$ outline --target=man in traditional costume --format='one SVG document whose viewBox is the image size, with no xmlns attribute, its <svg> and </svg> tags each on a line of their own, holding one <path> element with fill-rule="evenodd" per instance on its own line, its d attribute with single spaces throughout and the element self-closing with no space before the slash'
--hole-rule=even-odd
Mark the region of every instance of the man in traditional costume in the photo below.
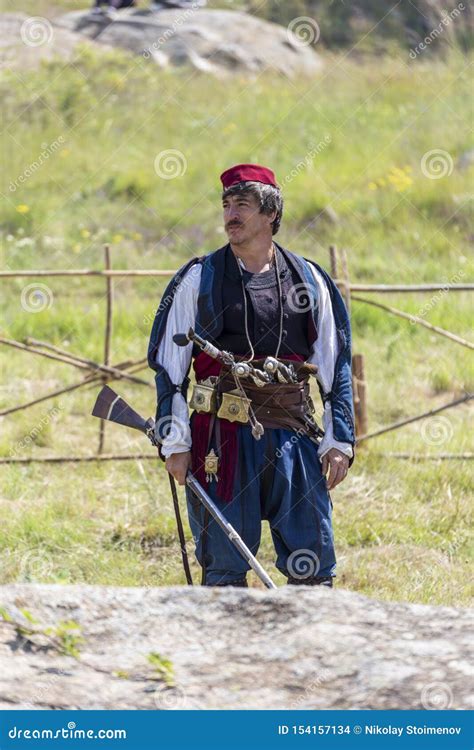
<svg viewBox="0 0 474 750">
<path fill-rule="evenodd" d="M 151 330 L 147 361 L 154 370 L 157 389 L 156 435 L 167 470 L 182 486 L 190 469 L 253 553 L 259 549 L 262 520 L 268 520 L 277 557 L 276 565 L 292 585 L 332 585 L 336 567 L 329 491 L 344 479 L 354 457 L 354 422 L 352 393 L 350 324 L 342 297 L 328 274 L 314 262 L 290 252 L 272 239 L 279 229 L 284 202 L 273 171 L 255 164 L 238 164 L 221 174 L 224 227 L 230 241 L 221 248 L 186 263 L 175 275 L 165 291 Z M 188 515 L 205 586 L 247 586 L 248 565 L 186 485 Z M 242 363 L 241 378 L 194 343 L 178 346 L 172 338 L 190 330 Z M 322 431 L 313 419 L 314 408 L 309 392 L 311 376 L 315 376 L 324 407 Z M 196 380 L 190 404 L 194 410 L 189 420 L 187 397 L 191 362 Z"/>
</svg>

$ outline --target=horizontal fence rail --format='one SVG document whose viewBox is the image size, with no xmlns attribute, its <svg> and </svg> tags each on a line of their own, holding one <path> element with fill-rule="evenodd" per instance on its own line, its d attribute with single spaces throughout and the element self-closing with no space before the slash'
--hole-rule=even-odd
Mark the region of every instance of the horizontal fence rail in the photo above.
<svg viewBox="0 0 474 750">
<path fill-rule="evenodd" d="M 0 411 L 0 417 L 21 411 L 58 396 L 82 388 L 91 388 L 115 380 L 123 380 L 155 390 L 155 385 L 135 374 L 148 368 L 147 357 L 137 360 L 127 360 L 114 364 L 110 364 L 113 310 L 113 279 L 131 277 L 172 277 L 177 270 L 135 269 L 111 269 L 110 246 L 104 245 L 104 269 L 91 269 L 9 270 L 0 272 L 0 278 L 71 277 L 104 277 L 106 285 L 106 315 L 104 331 L 104 362 L 97 362 L 30 336 L 22 342 L 0 336 L 0 344 L 71 366 L 83 372 L 83 379 L 73 384 L 49 393 L 23 404 L 12 406 Z M 378 293 L 390 293 L 469 292 L 474 291 L 474 283 L 452 284 L 445 282 L 438 282 L 419 284 L 370 284 L 350 282 L 346 252 L 331 245 L 329 249 L 331 274 L 341 293 L 350 312 L 352 302 L 371 305 L 390 315 L 394 315 L 426 328 L 458 345 L 474 350 L 474 344 L 454 333 L 433 325 L 419 317 L 384 304 L 358 296 L 353 292 Z M 474 395 L 469 393 L 444 405 L 381 427 L 370 432 L 368 428 L 366 385 L 364 373 L 364 358 L 362 354 L 353 354 L 353 373 L 354 403 L 356 422 L 356 441 L 358 445 L 365 444 L 368 440 L 437 414 L 442 411 L 470 401 Z M 157 459 L 156 454 L 117 454 L 104 452 L 105 421 L 100 419 L 98 449 L 96 454 L 84 456 L 57 456 L 35 457 L 10 456 L 0 457 L 0 464 L 16 463 L 25 464 L 36 462 L 50 463 L 104 461 L 120 461 Z M 419 455 L 400 452 L 380 454 L 386 457 L 417 460 L 466 460 L 474 457 L 472 453 L 446 453 L 434 455 Z"/>
<path fill-rule="evenodd" d="M 176 274 L 177 269 L 172 270 L 144 269 L 140 270 L 114 269 L 95 270 L 91 269 L 76 269 L 62 270 L 53 269 L 49 270 L 32 270 L 0 271 L 0 278 L 59 277 L 63 276 L 74 277 L 94 276 L 99 277 L 170 277 Z M 443 282 L 437 282 L 422 284 L 381 284 L 347 283 L 342 279 L 335 278 L 335 283 L 339 286 L 348 287 L 351 292 L 398 293 L 420 293 L 442 291 L 474 291 L 474 283 L 454 284 Z"/>
</svg>

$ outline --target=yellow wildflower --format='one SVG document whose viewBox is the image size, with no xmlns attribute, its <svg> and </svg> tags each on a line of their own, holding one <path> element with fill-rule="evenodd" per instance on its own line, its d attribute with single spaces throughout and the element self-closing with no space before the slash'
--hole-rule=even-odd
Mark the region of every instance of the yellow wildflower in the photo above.
<svg viewBox="0 0 474 750">
<path fill-rule="evenodd" d="M 20 204 L 16 207 L 16 211 L 21 214 L 25 214 L 29 212 L 30 209 L 28 205 L 24 204 Z"/>
</svg>

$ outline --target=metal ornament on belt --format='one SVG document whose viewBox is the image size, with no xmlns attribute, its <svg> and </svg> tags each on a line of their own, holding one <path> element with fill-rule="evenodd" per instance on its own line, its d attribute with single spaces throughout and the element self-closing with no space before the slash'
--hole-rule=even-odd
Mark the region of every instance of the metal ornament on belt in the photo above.
<svg viewBox="0 0 474 750">
<path fill-rule="evenodd" d="M 268 356 L 265 360 L 263 365 L 265 372 L 276 377 L 279 383 L 297 383 L 297 378 L 296 373 L 293 365 L 291 364 L 287 366 L 276 358 Z"/>
<path fill-rule="evenodd" d="M 217 407 L 216 398 L 216 392 L 214 384 L 209 377 L 208 379 L 195 385 L 194 384 L 192 396 L 190 402 L 190 407 L 198 412 L 205 412 L 207 413 L 215 411 Z"/>
<path fill-rule="evenodd" d="M 205 457 L 205 470 L 206 480 L 209 484 L 214 478 L 218 482 L 218 478 L 217 474 L 219 465 L 219 458 L 213 448 Z"/>
<path fill-rule="evenodd" d="M 243 423 L 249 423 L 249 409 L 252 401 L 239 395 L 239 392 L 236 388 L 235 390 L 223 393 L 222 396 L 222 401 L 217 414 L 218 417 L 226 419 L 232 422 L 236 421 Z"/>
</svg>

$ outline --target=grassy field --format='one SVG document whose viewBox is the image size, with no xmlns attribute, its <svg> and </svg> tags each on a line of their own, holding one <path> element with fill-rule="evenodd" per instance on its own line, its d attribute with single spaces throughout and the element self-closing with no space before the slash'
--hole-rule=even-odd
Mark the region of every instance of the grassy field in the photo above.
<svg viewBox="0 0 474 750">
<path fill-rule="evenodd" d="M 277 242 L 328 267 L 328 244 L 347 248 L 352 280 L 392 283 L 469 281 L 472 234 L 472 169 L 462 168 L 461 156 L 469 150 L 470 98 L 469 60 L 455 50 L 445 61 L 410 61 L 406 54 L 363 62 L 327 53 L 325 70 L 317 80 L 284 82 L 265 74 L 252 81 L 239 77 L 220 82 L 186 71 L 167 73 L 118 53 L 97 56 L 84 50 L 72 66 L 58 62 L 21 76 L 4 74 L 0 87 L 6 110 L 2 138 L 4 199 L 1 220 L 2 267 L 14 269 L 102 267 L 102 242 L 111 242 L 115 268 L 176 268 L 191 256 L 210 251 L 225 243 L 220 211 L 219 172 L 237 161 L 256 161 L 273 166 L 284 189 L 285 211 Z M 468 604 L 470 491 L 469 464 L 458 460 L 417 462 L 384 457 L 386 452 L 405 451 L 415 455 L 472 451 L 467 404 L 371 441 L 361 448 L 347 481 L 333 492 L 340 586 L 381 598 L 451 604 Z M 124 463 L 2 466 L 0 557 L 0 582 L 32 581 L 134 585 L 166 585 L 184 582 L 165 471 L 158 460 Z M 354 300 L 352 307 L 355 351 L 365 354 L 371 429 L 443 404 L 473 389 L 474 373 L 467 349 Z M 104 283 L 100 279 L 7 279 L 1 303 L 5 336 L 21 340 L 30 335 L 100 361 L 103 353 Z M 89 416 L 97 386 L 71 393 L 2 419 L 1 455 L 92 454 L 97 446 L 98 423 Z M 116 280 L 112 362 L 145 356 L 152 319 L 165 284 L 161 280 Z M 81 373 L 61 364 L 3 347 L 1 406 L 2 410 L 81 379 Z M 472 318 L 472 300 L 466 292 L 374 297 L 469 338 Z M 122 383 L 119 391 L 146 416 L 155 412 L 153 372 L 142 371 L 153 389 Z M 128 453 L 148 450 L 143 438 L 111 426 L 107 431 L 105 450 Z M 182 176 L 163 180 L 155 171 L 156 157 L 167 148 L 181 151 Z M 273 550 L 266 529 L 260 557 L 273 575 Z M 49 154 L 39 168 L 30 169 L 43 149 Z M 442 151 L 438 163 L 427 154 L 434 149 Z M 437 164 L 447 173 L 438 180 Z M 41 282 L 43 297 L 34 296 Z"/>
</svg>

